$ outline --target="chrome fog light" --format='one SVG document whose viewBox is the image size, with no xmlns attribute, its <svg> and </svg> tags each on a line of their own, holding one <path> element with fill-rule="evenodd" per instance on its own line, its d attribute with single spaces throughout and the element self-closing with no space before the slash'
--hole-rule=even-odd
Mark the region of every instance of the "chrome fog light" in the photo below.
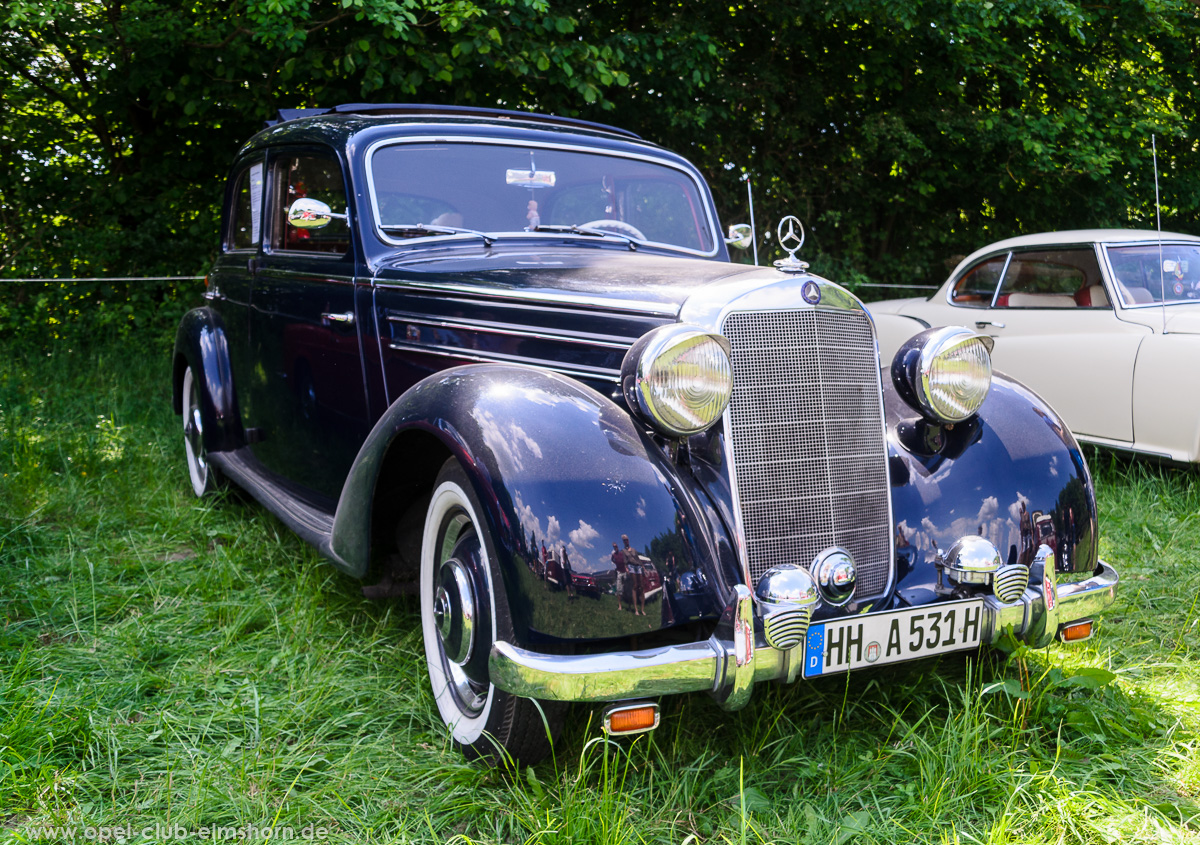
<svg viewBox="0 0 1200 845">
<path fill-rule="evenodd" d="M 1000 569 L 1002 564 L 999 552 L 991 542 L 980 536 L 968 535 L 954 543 L 944 557 L 944 564 L 950 576 L 951 581 L 964 584 L 976 584 L 985 585 L 992 582 L 994 574 Z"/>
<path fill-rule="evenodd" d="M 804 639 L 813 611 L 820 602 L 817 588 L 809 572 L 794 564 L 782 564 L 767 571 L 759 581 L 756 590 L 764 625 L 764 631 L 768 644 L 777 649 L 785 650 L 795 647 Z"/>
<path fill-rule="evenodd" d="M 729 342 L 723 336 L 709 333 L 698 327 L 676 324 L 654 329 L 636 342 L 626 355 L 622 367 L 622 388 L 629 406 L 664 434 L 675 437 L 692 435 L 704 431 L 720 419 L 730 399 L 732 388 L 732 371 Z"/>
<path fill-rule="evenodd" d="M 989 392 L 992 378 L 991 355 L 992 339 L 963 327 L 944 327 L 924 331 L 907 341 L 897 352 L 891 367 L 892 380 L 903 399 L 928 419 L 947 424 L 962 422 L 976 413 Z"/>
<path fill-rule="evenodd" d="M 856 584 L 856 566 L 850 554 L 842 548 L 832 547 L 820 553 L 812 564 L 812 571 L 819 587 L 822 598 L 829 604 L 841 607 L 850 601 Z"/>
</svg>

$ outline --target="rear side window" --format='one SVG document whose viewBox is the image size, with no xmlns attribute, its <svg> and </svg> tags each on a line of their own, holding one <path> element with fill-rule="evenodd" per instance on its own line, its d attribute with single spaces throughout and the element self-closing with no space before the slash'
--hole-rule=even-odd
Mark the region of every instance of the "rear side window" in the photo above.
<svg viewBox="0 0 1200 845">
<path fill-rule="evenodd" d="M 272 236 L 271 245 L 275 250 L 343 255 L 349 250 L 349 229 L 347 220 L 335 218 L 321 229 L 297 229 L 287 222 L 288 210 L 297 199 L 307 198 L 326 203 L 334 214 L 345 214 L 347 210 L 346 191 L 339 164 L 335 158 L 309 153 L 283 155 L 273 159 Z"/>
<path fill-rule="evenodd" d="M 951 294 L 951 302 L 957 305 L 972 307 L 988 307 L 991 303 L 1005 266 L 1007 255 L 1000 255 L 988 259 L 970 268 L 955 285 Z"/>
<path fill-rule="evenodd" d="M 1092 248 L 1080 249 L 1062 249 L 1014 253 L 1000 290 L 996 305 L 1009 307 L 1068 308 L 1099 305 L 1098 300 L 1103 290 L 1098 261 Z"/>
<path fill-rule="evenodd" d="M 229 235 L 227 239 L 227 248 L 231 250 L 255 249 L 261 241 L 263 204 L 262 200 L 264 167 L 262 162 L 255 162 L 238 173 L 231 212 Z"/>
</svg>

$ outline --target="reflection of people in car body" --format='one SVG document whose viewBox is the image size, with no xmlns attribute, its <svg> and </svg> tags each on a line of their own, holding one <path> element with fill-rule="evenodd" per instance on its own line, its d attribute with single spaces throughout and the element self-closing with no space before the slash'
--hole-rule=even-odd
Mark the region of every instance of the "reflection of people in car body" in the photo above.
<svg viewBox="0 0 1200 845">
<path fill-rule="evenodd" d="M 569 598 L 575 598 L 575 592 L 572 573 L 566 548 L 564 545 L 561 550 L 561 569 L 563 578 Z"/>
<path fill-rule="evenodd" d="M 625 559 L 632 593 L 631 603 L 634 607 L 635 615 L 645 615 L 645 579 L 642 573 L 642 564 L 637 552 L 631 547 L 628 535 L 621 535 L 624 546 L 621 551 Z"/>
<path fill-rule="evenodd" d="M 618 611 L 623 610 L 623 597 L 628 585 L 629 574 L 625 556 L 618 546 L 617 542 L 612 542 L 613 551 L 611 556 L 611 560 L 616 571 L 616 593 L 618 605 Z"/>
</svg>

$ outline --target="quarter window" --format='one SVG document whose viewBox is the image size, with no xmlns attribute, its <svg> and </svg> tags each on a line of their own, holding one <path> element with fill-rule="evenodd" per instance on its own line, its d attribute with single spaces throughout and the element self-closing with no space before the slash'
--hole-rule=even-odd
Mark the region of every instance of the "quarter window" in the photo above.
<svg viewBox="0 0 1200 845">
<path fill-rule="evenodd" d="M 256 162 L 245 169 L 238 175 L 231 215 L 228 248 L 232 250 L 254 249 L 260 244 L 262 227 L 262 214 L 263 166 L 262 162 Z"/>
<path fill-rule="evenodd" d="M 279 250 L 343 255 L 349 249 L 349 229 L 347 219 L 333 219 L 324 227 L 317 229 L 303 229 L 292 226 L 287 221 L 287 212 L 297 199 L 308 198 L 326 203 L 334 214 L 344 214 L 347 210 L 346 192 L 339 164 L 334 158 L 311 154 L 297 154 L 276 158 L 273 165 L 274 177 L 272 221 L 272 248 Z"/>
<path fill-rule="evenodd" d="M 991 303 L 1004 268 L 1007 254 L 991 257 L 968 270 L 955 285 L 952 291 L 951 300 L 953 304 L 970 307 L 988 307 Z"/>
</svg>

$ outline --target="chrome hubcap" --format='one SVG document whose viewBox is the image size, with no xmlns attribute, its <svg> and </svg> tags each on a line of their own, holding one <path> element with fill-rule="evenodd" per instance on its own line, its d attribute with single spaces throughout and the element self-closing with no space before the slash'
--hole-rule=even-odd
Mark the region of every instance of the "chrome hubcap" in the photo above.
<svg viewBox="0 0 1200 845">
<path fill-rule="evenodd" d="M 466 674 L 465 666 L 473 653 L 476 630 L 476 598 L 468 571 L 461 559 L 481 558 L 478 535 L 465 515 L 457 514 L 446 521 L 438 556 L 440 562 L 435 573 L 433 611 L 434 625 L 441 653 L 444 670 L 460 710 L 469 715 L 478 713 L 486 703 L 488 684 L 474 681 Z"/>
<path fill-rule="evenodd" d="M 460 666 L 465 665 L 470 658 L 473 650 L 474 631 L 476 612 L 475 599 L 468 572 L 459 560 L 452 558 L 442 563 L 434 603 L 435 625 L 447 660 Z"/>
</svg>

